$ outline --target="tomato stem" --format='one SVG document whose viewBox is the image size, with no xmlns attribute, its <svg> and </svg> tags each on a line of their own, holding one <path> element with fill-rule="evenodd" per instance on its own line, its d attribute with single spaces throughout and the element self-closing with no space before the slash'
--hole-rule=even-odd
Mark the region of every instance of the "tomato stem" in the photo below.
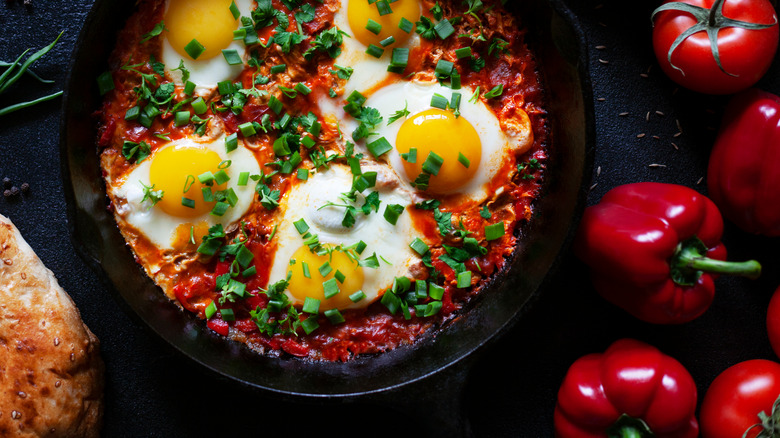
<svg viewBox="0 0 780 438">
<path fill-rule="evenodd" d="M 718 23 L 717 22 L 717 18 L 721 15 L 720 12 L 721 11 L 720 4 L 724 2 L 724 0 L 716 0 L 709 10 L 709 15 L 708 19 L 710 27 L 716 27 Z"/>
</svg>

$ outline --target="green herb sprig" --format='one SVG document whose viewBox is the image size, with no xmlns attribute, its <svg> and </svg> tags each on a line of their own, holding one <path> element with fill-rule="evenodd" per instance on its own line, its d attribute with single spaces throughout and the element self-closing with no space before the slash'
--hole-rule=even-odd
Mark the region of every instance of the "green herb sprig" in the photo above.
<svg viewBox="0 0 780 438">
<path fill-rule="evenodd" d="M 7 68 L 0 75 L 0 94 L 4 93 L 10 87 L 22 76 L 26 73 L 32 76 L 43 83 L 51 83 L 52 81 L 43 80 L 28 69 L 30 66 L 50 51 L 59 40 L 64 31 L 56 37 L 54 41 L 45 47 L 34 53 L 23 62 L 22 59 L 31 49 L 26 50 L 12 63 L 0 62 L 0 68 Z M 54 99 L 62 95 L 63 91 L 61 90 L 54 93 L 29 101 L 17 103 L 0 109 L 0 116 L 8 114 L 37 104 L 46 101 Z"/>
</svg>

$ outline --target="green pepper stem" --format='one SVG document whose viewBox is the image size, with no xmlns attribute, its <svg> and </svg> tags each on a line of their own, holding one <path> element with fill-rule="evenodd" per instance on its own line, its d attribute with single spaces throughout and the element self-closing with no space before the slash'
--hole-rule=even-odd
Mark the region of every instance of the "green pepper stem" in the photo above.
<svg viewBox="0 0 780 438">
<path fill-rule="evenodd" d="M 741 262 L 731 262 L 703 257 L 696 257 L 688 258 L 684 253 L 680 258 L 680 262 L 686 267 L 699 271 L 718 274 L 731 275 L 746 277 L 750 279 L 757 279 L 761 273 L 761 266 L 759 262 L 752 260 Z"/>
</svg>

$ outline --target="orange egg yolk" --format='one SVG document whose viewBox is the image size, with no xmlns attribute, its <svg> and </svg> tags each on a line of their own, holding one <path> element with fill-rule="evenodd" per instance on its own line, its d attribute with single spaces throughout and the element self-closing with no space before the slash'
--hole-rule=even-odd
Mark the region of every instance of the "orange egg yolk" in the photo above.
<svg viewBox="0 0 780 438">
<path fill-rule="evenodd" d="M 475 128 L 462 116 L 456 118 L 452 112 L 438 109 L 430 109 L 417 114 L 407 119 L 400 127 L 396 141 L 396 148 L 399 153 L 408 153 L 412 149 L 416 149 L 416 159 L 414 163 L 401 159 L 407 176 L 413 182 L 423 171 L 423 165 L 431 152 L 444 159 L 437 175 L 431 175 L 427 191 L 434 193 L 445 193 L 454 191 L 468 183 L 478 170 L 482 153 L 481 141 Z M 466 159 L 460 158 L 461 154 Z M 468 168 L 464 163 L 468 162 Z"/>
<path fill-rule="evenodd" d="M 319 311 L 344 308 L 353 303 L 348 296 L 362 289 L 364 278 L 363 268 L 343 252 L 334 251 L 329 255 L 318 255 L 312 252 L 308 246 L 301 246 L 294 254 L 291 260 L 295 261 L 288 270 L 293 273 L 290 278 L 288 290 L 295 299 L 302 303 L 308 297 L 320 301 Z M 339 292 L 330 298 L 325 299 L 325 288 L 323 283 L 335 278 Z M 336 278 L 337 271 L 344 275 L 343 283 Z"/>
<path fill-rule="evenodd" d="M 214 206 L 215 202 L 206 202 L 203 198 L 202 186 L 197 177 L 207 172 L 217 173 L 222 160 L 217 153 L 209 149 L 189 146 L 171 146 L 160 150 L 154 155 L 150 168 L 150 181 L 155 190 L 163 190 L 163 197 L 155 206 L 171 216 L 186 218 L 196 217 L 209 212 Z M 194 201 L 194 208 L 186 206 L 183 197 Z M 213 190 L 222 190 L 224 187 L 214 185 Z"/>
<path fill-rule="evenodd" d="M 172 47 L 183 57 L 187 59 L 193 59 L 184 49 L 194 38 L 206 49 L 197 59 L 210 59 L 220 54 L 222 50 L 228 47 L 233 39 L 233 30 L 237 29 L 239 22 L 233 16 L 230 10 L 231 0 L 169 0 L 168 8 L 164 17 L 164 23 L 168 30 L 166 36 Z"/>
<path fill-rule="evenodd" d="M 348 20 L 354 38 L 366 46 L 373 44 L 381 47 L 380 42 L 391 36 L 395 39 L 396 44 L 401 45 L 410 37 L 411 33 L 404 32 L 399 26 L 401 19 L 405 18 L 413 24 L 420 20 L 421 8 L 418 0 L 399 0 L 389 3 L 392 13 L 380 16 L 376 2 L 369 4 L 368 0 L 350 0 L 348 6 Z M 378 35 L 366 29 L 370 19 L 382 25 Z"/>
</svg>

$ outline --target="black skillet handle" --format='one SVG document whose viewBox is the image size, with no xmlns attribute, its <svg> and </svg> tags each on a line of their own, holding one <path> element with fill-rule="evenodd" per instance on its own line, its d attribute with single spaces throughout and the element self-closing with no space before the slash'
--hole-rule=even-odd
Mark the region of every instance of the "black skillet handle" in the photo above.
<svg viewBox="0 0 780 438">
<path fill-rule="evenodd" d="M 467 377 L 475 361 L 475 356 L 471 355 L 456 363 L 436 372 L 432 375 L 408 384 L 362 398 L 359 402 L 368 402 L 394 411 L 400 421 L 407 421 L 415 427 L 413 435 L 431 437 L 460 437 L 464 438 L 473 436 L 468 418 L 463 409 L 463 398 Z"/>
</svg>

